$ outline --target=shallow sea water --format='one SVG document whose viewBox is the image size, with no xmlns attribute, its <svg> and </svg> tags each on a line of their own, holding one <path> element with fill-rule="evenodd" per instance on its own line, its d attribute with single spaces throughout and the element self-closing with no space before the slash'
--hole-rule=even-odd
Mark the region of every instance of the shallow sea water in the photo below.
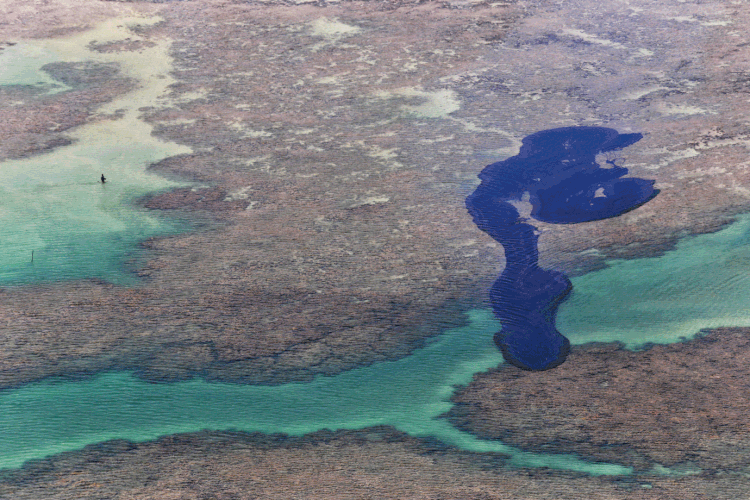
<svg viewBox="0 0 750 500">
<path fill-rule="evenodd" d="M 134 36 L 127 28 L 127 24 L 156 22 L 156 19 L 137 19 L 112 20 L 92 30 L 68 38 L 20 43 L 0 51 L 0 85 L 30 86 L 48 93 L 63 93 L 68 87 L 52 79 L 42 68 L 45 64 L 89 61 L 117 64 L 123 75 L 137 82 L 135 89 L 96 110 L 102 119 L 65 133 L 74 143 L 34 157 L 0 162 L 0 263 L 0 286 L 84 278 L 98 278 L 120 284 L 134 283 L 124 265 L 141 242 L 152 236 L 177 232 L 185 226 L 155 213 L 135 206 L 133 202 L 142 196 L 186 184 L 164 178 L 148 170 L 149 165 L 168 157 L 192 152 L 187 146 L 162 141 L 151 135 L 152 126 L 141 119 L 139 108 L 160 98 L 174 79 L 167 76 L 171 67 L 166 42 L 138 52 L 98 53 L 89 45 Z M 105 185 L 98 182 L 102 173 L 109 179 Z"/>
<path fill-rule="evenodd" d="M 115 438 L 143 441 L 170 433 L 229 429 L 299 435 L 323 429 L 356 429 L 376 425 L 391 425 L 414 436 L 430 436 L 469 451 L 510 453 L 512 465 L 553 467 L 595 474 L 628 474 L 630 469 L 614 465 L 588 463 L 571 456 L 524 453 L 494 441 L 483 441 L 456 429 L 439 416 L 451 407 L 449 399 L 456 385 L 468 384 L 473 374 L 501 364 L 502 358 L 491 337 L 500 326 L 488 309 L 469 312 L 470 325 L 449 330 L 422 349 L 398 361 L 380 363 L 331 377 L 317 377 L 313 382 L 268 386 L 248 386 L 207 382 L 200 379 L 171 384 L 154 384 L 139 380 L 130 373 L 106 373 L 84 381 L 47 381 L 0 393 L 0 468 L 15 468 L 29 460 Z M 741 265 L 750 261 L 750 216 L 744 216 L 721 231 L 685 239 L 672 251 L 660 257 L 612 262 L 609 268 L 574 279 L 575 293 L 559 310 L 558 325 L 574 344 L 618 340 L 633 348 L 647 342 L 669 343 L 693 336 L 705 326 L 750 326 L 746 313 L 750 300 L 750 272 Z"/>
<path fill-rule="evenodd" d="M 449 330 L 425 347 L 398 361 L 384 362 L 331 377 L 318 377 L 313 382 L 268 386 L 210 383 L 200 379 L 177 383 L 158 384 L 141 381 L 128 372 L 107 373 L 85 381 L 47 381 L 0 393 L 0 468 L 19 467 L 26 461 L 112 439 L 146 441 L 168 434 L 204 430 L 233 430 L 300 435 L 324 429 L 357 429 L 379 425 L 391 425 L 413 436 L 433 436 L 448 444 L 470 451 L 509 453 L 512 457 L 510 465 L 567 469 L 593 474 L 627 474 L 631 469 L 615 465 L 590 463 L 568 455 L 546 455 L 521 452 L 496 441 L 483 441 L 456 429 L 439 416 L 449 410 L 452 405 L 449 400 L 455 385 L 466 385 L 473 375 L 498 365 L 503 360 L 492 340 L 492 335 L 500 327 L 489 311 L 476 310 L 469 313 L 470 325 Z"/>
<path fill-rule="evenodd" d="M 481 441 L 437 417 L 449 409 L 454 386 L 469 383 L 473 374 L 488 370 L 503 361 L 491 338 L 499 326 L 489 310 L 473 310 L 467 327 L 449 330 L 407 358 L 353 370 L 334 377 L 317 377 L 313 382 L 269 387 L 211 383 L 199 379 L 173 384 L 145 383 L 129 373 L 105 373 L 83 381 L 45 381 L 0 393 L 0 468 L 15 468 L 30 460 L 116 438 L 143 441 L 178 432 L 230 429 L 299 435 L 323 429 L 355 429 L 376 425 L 391 425 L 414 436 L 431 436 L 468 451 L 509 453 L 516 466 L 544 466 L 598 474 L 627 474 L 631 470 L 616 465 L 587 463 L 570 456 L 522 453 L 495 441 Z M 134 36 L 116 23 L 65 39 L 34 46 L 21 44 L 0 53 L 0 85 L 43 85 L 51 92 L 65 92 L 39 68 L 49 62 L 91 60 L 117 62 L 126 74 L 142 83 L 138 89 L 100 109 L 103 115 L 123 110 L 119 119 L 102 121 L 71 131 L 74 144 L 37 157 L 0 163 L 0 261 L 0 286 L 95 277 L 126 285 L 130 280 L 123 264 L 144 238 L 185 228 L 132 205 L 139 196 L 179 185 L 147 171 L 147 165 L 166 157 L 190 152 L 190 148 L 153 139 L 150 126 L 139 118 L 138 109 L 161 98 L 171 82 L 166 43 L 133 54 L 97 54 L 88 49 L 88 44 Z M 609 268 L 573 279 L 574 293 L 559 309 L 557 327 L 573 344 L 618 340 L 633 348 L 648 342 L 665 343 L 691 337 L 703 327 L 750 325 L 750 274 L 746 270 L 750 257 L 750 216 L 742 216 L 738 222 L 717 233 L 685 239 L 671 252 L 656 258 L 611 262 Z M 102 172 L 111 180 L 104 186 L 96 182 Z"/>
<path fill-rule="evenodd" d="M 676 249 L 658 257 L 628 260 L 610 260 L 608 268 L 572 279 L 574 287 L 572 294 L 558 309 L 557 328 L 575 344 L 597 341 L 606 342 L 621 341 L 629 348 L 636 348 L 648 343 L 670 343 L 692 338 L 703 328 L 750 326 L 750 224 L 750 215 L 742 215 L 732 224 L 717 232 L 685 238 L 677 243 Z"/>
</svg>

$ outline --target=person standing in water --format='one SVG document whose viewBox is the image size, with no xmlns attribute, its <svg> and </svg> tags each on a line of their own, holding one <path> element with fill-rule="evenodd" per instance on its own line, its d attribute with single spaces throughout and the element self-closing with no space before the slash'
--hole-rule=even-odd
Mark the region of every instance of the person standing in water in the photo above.
<svg viewBox="0 0 750 500">
<path fill-rule="evenodd" d="M 101 182 L 102 184 L 106 183 L 106 179 L 103 173 L 101 176 Z"/>
</svg>

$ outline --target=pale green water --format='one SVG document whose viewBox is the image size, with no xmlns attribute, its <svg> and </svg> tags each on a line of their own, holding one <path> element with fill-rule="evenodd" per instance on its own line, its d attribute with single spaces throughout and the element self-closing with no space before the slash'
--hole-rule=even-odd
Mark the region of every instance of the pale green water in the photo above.
<svg viewBox="0 0 750 500">
<path fill-rule="evenodd" d="M 503 361 L 491 338 L 499 326 L 488 310 L 477 310 L 470 313 L 471 325 L 448 331 L 425 348 L 404 359 L 355 370 L 333 377 L 319 377 L 311 383 L 270 387 L 209 383 L 199 379 L 175 384 L 148 384 L 125 373 L 108 373 L 84 382 L 43 382 L 0 394 L 0 467 L 18 467 L 25 461 L 119 437 L 139 442 L 167 434 L 208 429 L 230 429 L 299 435 L 322 429 L 354 429 L 377 425 L 391 425 L 414 436 L 432 436 L 466 450 L 511 453 L 514 466 L 545 466 L 598 474 L 627 474 L 631 470 L 608 464 L 591 464 L 572 457 L 523 453 L 497 442 L 482 441 L 457 430 L 438 417 L 450 408 L 449 398 L 455 386 L 468 383 L 473 373 L 485 371 Z M 750 325 L 744 313 L 750 304 L 750 274 L 744 265 L 750 262 L 750 216 L 742 216 L 738 222 L 717 233 L 689 238 L 679 243 L 675 250 L 657 258 L 613 262 L 610 268 L 574 279 L 575 293 L 560 310 L 559 325 L 575 344 L 595 340 L 620 340 L 634 347 L 645 342 L 672 342 L 695 334 L 700 327 L 724 325 Z"/>
<path fill-rule="evenodd" d="M 0 86 L 17 85 L 42 86 L 49 92 L 58 92 L 68 88 L 63 83 L 55 80 L 46 73 L 40 70 L 43 65 L 59 61 L 56 55 L 38 46 L 21 43 L 11 46 L 5 47 L 0 53 Z"/>
<path fill-rule="evenodd" d="M 140 242 L 154 235 L 175 232 L 180 225 L 131 205 L 135 199 L 150 192 L 175 185 L 158 176 L 145 174 L 145 167 L 152 159 L 158 159 L 162 152 L 158 147 L 140 145 L 118 148 L 107 147 L 105 151 L 98 150 L 98 145 L 81 143 L 66 147 L 52 154 L 21 160 L 0 163 L 0 245 L 0 285 L 94 277 L 122 284 L 129 282 L 124 265 L 125 261 Z M 103 185 L 96 181 L 103 171 L 110 182 Z M 31 263 L 32 249 L 35 257 Z"/>
<path fill-rule="evenodd" d="M 609 268 L 572 279 L 574 287 L 572 295 L 559 307 L 557 325 L 559 330 L 575 344 L 597 341 L 621 341 L 631 348 L 647 343 L 669 343 L 692 337 L 702 329 L 724 326 L 750 326 L 750 215 L 743 215 L 733 224 L 716 233 L 691 237 L 679 241 L 675 250 L 655 258 L 611 261 Z"/>
<path fill-rule="evenodd" d="M 497 442 L 479 440 L 469 434 L 458 431 L 445 420 L 436 418 L 452 406 L 448 400 L 456 384 L 467 384 L 474 373 L 484 371 L 502 362 L 502 358 L 492 341 L 492 335 L 500 327 L 487 310 L 470 312 L 471 324 L 467 327 L 449 330 L 434 342 L 406 358 L 350 371 L 334 377 L 319 377 L 310 383 L 296 383 L 273 387 L 209 383 L 199 379 L 174 384 L 154 384 L 143 382 L 126 373 L 108 373 L 83 382 L 43 382 L 0 394 L 0 468 L 18 467 L 27 460 L 83 447 L 88 444 L 119 438 L 135 441 L 151 440 L 162 435 L 206 429 L 218 430 L 229 429 L 300 435 L 323 429 L 356 429 L 378 425 L 391 425 L 414 436 L 434 436 L 447 443 L 472 451 L 509 453 L 513 455 L 511 463 L 518 466 L 542 466 L 576 470 L 594 474 L 627 474 L 631 469 L 613 465 L 588 463 L 571 456 L 523 453 Z"/>
<path fill-rule="evenodd" d="M 164 42 L 142 51 L 104 54 L 91 50 L 90 43 L 139 37 L 128 29 L 128 23 L 157 21 L 146 19 L 111 20 L 96 29 L 67 38 L 41 41 L 23 41 L 0 51 L 0 85 L 34 86 L 55 93 L 62 100 L 68 87 L 57 82 L 41 69 L 50 62 L 77 63 L 89 61 L 117 64 L 122 74 L 136 82 L 135 89 L 100 107 L 96 112 L 110 117 L 77 128 L 66 134 L 74 143 L 42 155 L 0 163 L 0 286 L 47 281 L 95 277 L 122 284 L 133 282 L 124 265 L 141 241 L 155 235 L 176 232 L 182 225 L 133 206 L 134 200 L 147 194 L 182 185 L 147 171 L 149 165 L 170 156 L 192 152 L 188 147 L 159 140 L 151 135 L 152 126 L 141 119 L 139 108 L 158 103 L 173 80 L 169 75 L 168 43 Z M 37 97 L 29 95 L 28 102 L 14 102 L 13 106 L 35 105 Z M 104 185 L 98 182 L 102 173 L 110 181 Z"/>
</svg>

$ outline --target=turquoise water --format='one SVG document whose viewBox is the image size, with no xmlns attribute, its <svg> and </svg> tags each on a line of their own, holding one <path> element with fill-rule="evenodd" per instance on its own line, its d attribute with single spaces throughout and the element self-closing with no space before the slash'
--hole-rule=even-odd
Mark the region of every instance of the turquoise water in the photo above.
<svg viewBox="0 0 750 500">
<path fill-rule="evenodd" d="M 183 225 L 133 205 L 136 198 L 176 184 L 155 176 L 151 179 L 133 174 L 133 165 L 145 167 L 145 158 L 157 158 L 158 151 L 136 146 L 115 151 L 108 147 L 107 155 L 96 151 L 97 145 L 75 145 L 64 148 L 65 158 L 61 158 L 63 152 L 34 158 L 0 163 L 0 244 L 0 285 L 21 284 L 94 277 L 120 284 L 132 283 L 133 279 L 127 272 L 125 264 L 141 242 L 152 236 L 177 232 Z M 103 185 L 96 181 L 103 171 L 111 181 Z"/>
<path fill-rule="evenodd" d="M 38 41 L 22 41 L 0 51 L 0 86 L 29 86 L 39 89 L 40 93 L 31 93 L 22 101 L 11 103 L 16 107 L 46 105 L 49 99 L 65 99 L 70 88 L 51 78 L 41 67 L 53 62 L 74 64 L 89 61 L 117 64 L 122 75 L 136 81 L 135 89 L 96 109 L 99 119 L 65 133 L 74 143 L 40 155 L 0 163 L 0 286 L 88 278 L 98 278 L 120 284 L 132 284 L 134 279 L 125 265 L 138 248 L 139 243 L 155 235 L 170 234 L 184 229 L 186 225 L 135 206 L 134 202 L 140 197 L 187 184 L 169 180 L 148 170 L 149 165 L 168 157 L 192 152 L 188 147 L 160 140 L 151 134 L 153 127 L 141 119 L 139 108 L 157 103 L 174 80 L 169 76 L 168 42 L 138 52 L 104 54 L 91 50 L 91 42 L 139 37 L 127 28 L 129 20 L 108 22 L 96 29 L 69 37 Z M 103 173 L 110 181 L 103 185 L 98 180 Z"/>
<path fill-rule="evenodd" d="M 0 53 L 0 86 L 17 85 L 43 87 L 46 92 L 51 93 L 60 92 L 70 87 L 54 79 L 50 75 L 41 70 L 42 65 L 59 61 L 56 55 L 37 46 L 21 43 L 5 47 Z"/>
<path fill-rule="evenodd" d="M 429 345 L 406 358 L 354 370 L 332 377 L 319 377 L 310 383 L 294 383 L 278 386 L 253 386 L 205 382 L 201 379 L 169 384 L 144 383 L 128 373 L 106 373 L 90 380 L 75 382 L 43 382 L 0 393 L 0 468 L 18 467 L 26 461 L 116 438 L 145 441 L 164 435 L 205 429 L 222 430 L 228 429 L 300 435 L 324 429 L 356 429 L 379 425 L 391 425 L 413 436 L 432 436 L 465 450 L 510 453 L 512 465 L 571 469 L 594 474 L 627 474 L 631 469 L 614 465 L 589 463 L 566 455 L 540 455 L 521 452 L 497 442 L 480 440 L 451 426 L 446 420 L 437 418 L 451 408 L 449 400 L 455 385 L 469 383 L 473 373 L 485 371 L 503 361 L 492 340 L 492 334 L 500 327 L 488 311 L 469 312 L 470 325 L 449 330 Z"/>
<path fill-rule="evenodd" d="M 559 307 L 557 327 L 574 345 L 594 341 L 621 341 L 632 349 L 646 343 L 669 343 L 691 338 L 702 329 L 726 326 L 750 326 L 750 215 L 741 215 L 736 222 L 715 233 L 689 237 L 678 242 L 675 250 L 654 258 L 610 261 L 608 268 L 572 279 L 574 289 L 570 297 Z"/>
<path fill-rule="evenodd" d="M 468 327 L 449 330 L 424 348 L 403 359 L 354 370 L 332 377 L 319 377 L 312 382 L 269 387 L 211 383 L 199 379 L 173 384 L 149 384 L 126 373 L 107 373 L 85 381 L 47 381 L 0 393 L 0 468 L 18 467 L 25 461 L 111 439 L 150 440 L 162 435 L 206 429 L 230 429 L 299 435 L 323 429 L 354 429 L 377 425 L 391 425 L 414 436 L 432 436 L 463 449 L 480 452 L 493 451 L 511 454 L 512 465 L 549 467 L 576 470 L 594 474 L 629 474 L 629 469 L 613 465 L 587 463 L 570 456 L 540 455 L 520 452 L 497 442 L 479 440 L 450 426 L 446 420 L 437 418 L 448 410 L 454 386 L 469 383 L 473 373 L 482 372 L 503 362 L 491 338 L 500 326 L 488 310 L 472 310 Z M 700 327 L 724 325 L 750 325 L 746 313 L 750 304 L 750 243 L 750 216 L 743 216 L 734 224 L 718 232 L 682 240 L 673 251 L 656 258 L 612 262 L 609 268 L 574 279 L 574 296 L 560 308 L 559 325 L 575 344 L 595 340 L 621 340 L 633 348 L 645 342 L 671 342 L 694 335 Z"/>
</svg>

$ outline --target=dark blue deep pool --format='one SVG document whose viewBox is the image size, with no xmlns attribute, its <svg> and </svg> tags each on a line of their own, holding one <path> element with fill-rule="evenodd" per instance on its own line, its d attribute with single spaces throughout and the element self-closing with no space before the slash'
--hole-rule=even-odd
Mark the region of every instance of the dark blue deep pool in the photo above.
<svg viewBox="0 0 750 500">
<path fill-rule="evenodd" d="M 538 266 L 537 229 L 521 219 L 518 210 L 508 201 L 520 201 L 526 194 L 532 207 L 531 217 L 547 223 L 578 223 L 616 217 L 647 202 L 658 194 L 653 181 L 636 178 L 622 178 L 629 171 L 609 160 L 607 169 L 596 163 L 596 155 L 624 148 L 640 140 L 642 134 L 620 134 L 614 129 L 599 127 L 568 127 L 537 132 L 524 138 L 518 155 L 485 167 L 479 175 L 481 183 L 466 200 L 467 208 L 477 226 L 505 247 L 506 268 L 490 290 L 490 299 L 494 313 L 502 324 L 502 330 L 495 335 L 495 340 L 506 361 L 526 370 L 543 370 L 552 368 L 564 362 L 570 347 L 569 340 L 555 329 L 555 317 L 558 305 L 571 292 L 572 284 L 566 275 L 558 271 L 542 269 Z"/>
</svg>

